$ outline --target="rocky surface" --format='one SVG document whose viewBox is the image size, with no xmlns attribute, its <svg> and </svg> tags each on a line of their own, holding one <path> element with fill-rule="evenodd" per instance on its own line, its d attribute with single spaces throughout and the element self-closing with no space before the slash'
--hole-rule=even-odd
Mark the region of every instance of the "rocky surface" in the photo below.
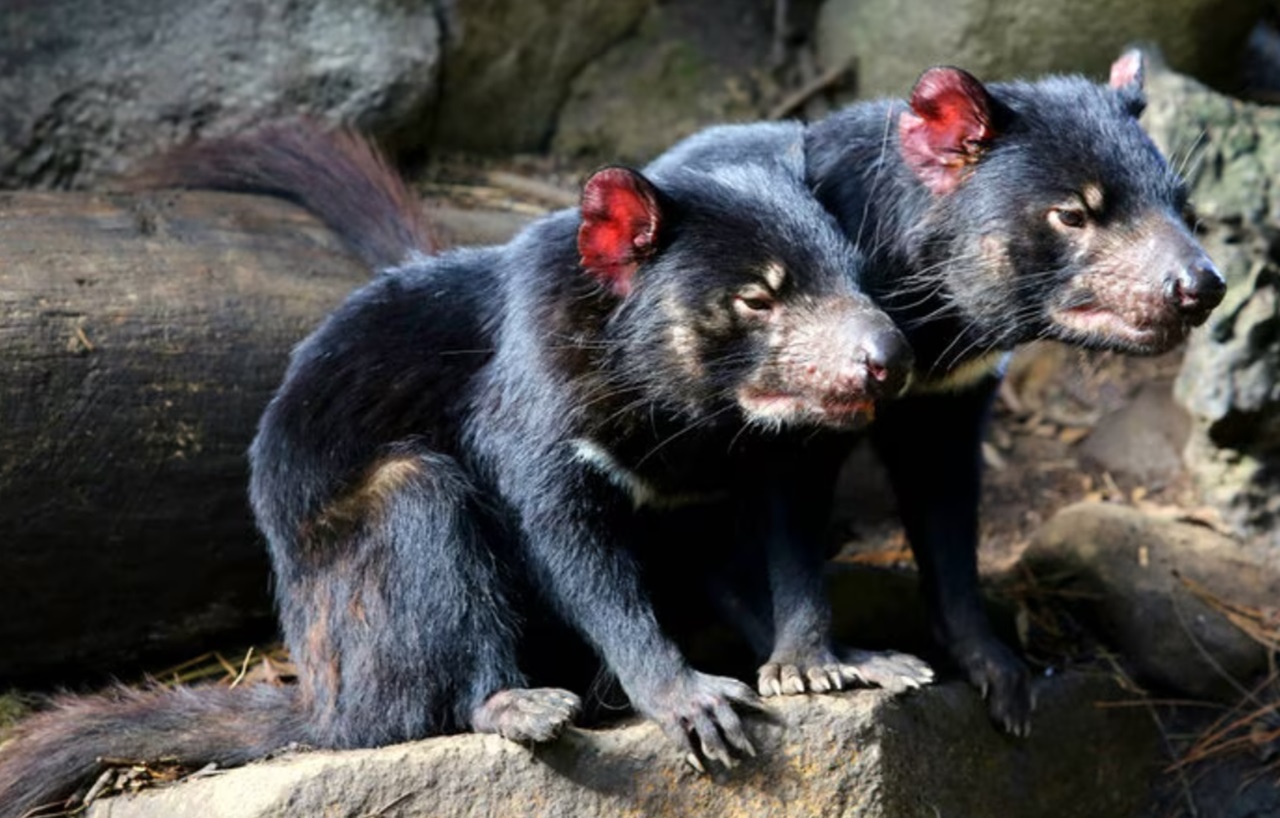
<svg viewBox="0 0 1280 818">
<path fill-rule="evenodd" d="M 1144 385 L 1132 399 L 1120 408 L 1100 417 L 1079 447 L 1079 457 L 1113 475 L 1124 475 L 1147 486 L 1172 480 L 1183 471 L 1182 452 L 1188 438 L 1190 421 L 1185 411 L 1173 400 L 1170 381 L 1165 380 Z"/>
<path fill-rule="evenodd" d="M 1195 420 L 1187 451 L 1188 465 L 1204 498 L 1220 510 L 1239 534 L 1263 534 L 1275 528 L 1280 507 L 1280 367 L 1280 246 L 1276 242 L 1280 219 L 1280 189 L 1273 180 L 1280 179 L 1280 110 L 1243 103 L 1220 95 L 1181 75 L 1158 71 L 1148 81 L 1150 104 L 1143 122 L 1189 181 L 1205 247 L 1229 282 L 1225 300 L 1188 345 L 1184 366 L 1176 385 L 1176 395 Z"/>
<path fill-rule="evenodd" d="M 88 811 L 89 818 L 280 818 L 324 815 L 330 818 L 485 816 L 491 818 L 586 816 L 718 815 L 724 818 L 808 815 L 871 818 L 935 818 L 939 815 L 972 818 L 1090 818 L 1132 815 L 1145 796 L 1156 756 L 1156 735 L 1142 708 L 1096 706 L 1125 697 L 1108 678 L 1070 675 L 1043 681 L 1034 734 L 1027 741 L 1013 740 L 994 731 L 975 692 L 958 683 L 929 688 L 898 699 L 874 691 L 774 701 L 747 725 L 760 754 L 732 770 L 699 777 L 678 758 L 656 727 L 648 723 L 595 731 L 573 729 L 557 743 L 531 750 L 492 736 L 466 735 L 367 751 L 303 753 L 131 796 L 102 799 Z"/>
<path fill-rule="evenodd" d="M 247 3 L 234 0 L 176 3 L 165 0 L 53 0 L 5 4 L 0 50 L 0 146 L 0 186 L 83 186 L 126 169 L 131 162 L 194 136 L 224 134 L 281 116 L 308 114 L 382 133 L 408 127 L 422 118 L 435 93 L 439 50 L 439 28 L 434 0 L 408 0 L 404 2 L 325 0 L 309 3 Z"/>
<path fill-rule="evenodd" d="M 652 0 L 470 0 L 447 3 L 446 25 L 449 33 L 443 69 L 443 87 L 435 115 L 434 140 L 437 146 L 483 152 L 512 152 L 544 149 L 551 137 L 557 112 L 567 96 L 570 82 L 594 58 L 600 55 L 636 26 Z"/>
<path fill-rule="evenodd" d="M 904 95 L 927 65 L 941 63 L 963 66 L 987 81 L 1056 72 L 1081 72 L 1105 78 L 1110 64 L 1131 42 L 1156 42 L 1177 69 L 1219 84 L 1232 82 L 1238 59 L 1252 27 L 1267 6 L 1264 0 L 1137 0 L 1119 5 L 1102 0 L 1071 3 L 1044 1 L 1002 4 L 978 0 L 928 0 L 907 6 L 895 0 L 828 0 L 822 6 L 816 30 L 820 62 L 828 66 L 855 59 L 860 96 Z"/>
<path fill-rule="evenodd" d="M 770 57 L 772 20 L 767 5 L 749 0 L 718 0 L 709 4 L 684 1 L 652 5 L 636 32 L 587 66 L 574 80 L 569 95 L 558 116 L 552 150 L 564 156 L 585 156 L 601 161 L 647 162 L 679 139 L 713 123 L 759 119 L 764 113 L 763 97 L 776 94 L 766 68 Z"/>
<path fill-rule="evenodd" d="M 1158 518 L 1132 508 L 1110 504 L 1080 503 L 1058 513 L 1038 531 L 1021 561 L 1037 578 L 1041 587 L 1060 596 L 1063 603 L 1133 665 L 1141 682 L 1193 697 L 1235 702 L 1269 666 L 1267 650 L 1226 616 L 1222 603 L 1258 611 L 1261 619 L 1280 620 L 1280 575 L 1246 558 L 1236 542 L 1200 525 Z"/>
</svg>

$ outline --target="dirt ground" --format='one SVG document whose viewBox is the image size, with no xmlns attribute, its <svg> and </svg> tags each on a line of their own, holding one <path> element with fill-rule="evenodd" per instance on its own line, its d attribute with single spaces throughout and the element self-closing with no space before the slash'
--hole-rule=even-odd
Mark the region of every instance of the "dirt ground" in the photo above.
<svg viewBox="0 0 1280 818">
<path fill-rule="evenodd" d="M 1179 350 L 1156 358 L 1133 358 L 1110 353 L 1089 352 L 1045 341 L 1019 350 L 1013 357 L 1006 380 L 996 402 L 983 451 L 985 464 L 981 523 L 981 567 L 985 573 L 1002 573 L 1014 564 L 1037 527 L 1064 506 L 1086 499 L 1131 503 L 1148 507 L 1176 508 L 1188 515 L 1199 514 L 1189 480 L 1176 461 L 1185 439 L 1189 421 L 1172 399 L 1172 386 L 1181 357 Z M 893 499 L 870 452 L 859 451 L 847 467 L 838 493 L 836 526 L 843 528 L 844 555 L 863 561 L 892 560 L 895 550 L 906 556 L 903 534 L 893 515 Z M 1138 421 L 1161 430 L 1148 439 L 1111 441 L 1124 426 Z M 1148 467 L 1130 471 L 1130 461 L 1157 461 Z M 1133 452 L 1135 447 L 1157 447 L 1159 451 Z"/>
</svg>

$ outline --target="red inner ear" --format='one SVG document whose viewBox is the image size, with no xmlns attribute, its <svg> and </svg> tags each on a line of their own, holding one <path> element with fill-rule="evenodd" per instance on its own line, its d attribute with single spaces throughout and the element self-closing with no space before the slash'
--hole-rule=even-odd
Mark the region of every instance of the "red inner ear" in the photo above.
<svg viewBox="0 0 1280 818">
<path fill-rule="evenodd" d="M 923 183 L 937 195 L 948 193 L 960 182 L 967 167 L 978 161 L 987 143 L 995 134 L 991 119 L 992 102 L 984 87 L 975 77 L 957 68 L 937 67 L 927 71 L 916 84 L 910 100 L 911 110 L 902 114 L 899 120 L 900 145 L 903 157 Z"/>
<path fill-rule="evenodd" d="M 1112 64 L 1110 71 L 1109 84 L 1111 88 L 1118 90 L 1132 89 L 1141 90 L 1144 78 L 1144 59 L 1141 50 L 1134 49 L 1126 52 Z"/>
<path fill-rule="evenodd" d="M 660 216 L 656 190 L 641 174 L 627 168 L 612 167 L 596 172 L 584 185 L 581 202 L 581 224 L 577 235 L 582 267 L 620 296 L 626 296 L 631 290 L 633 276 L 640 263 L 654 252 Z"/>
</svg>

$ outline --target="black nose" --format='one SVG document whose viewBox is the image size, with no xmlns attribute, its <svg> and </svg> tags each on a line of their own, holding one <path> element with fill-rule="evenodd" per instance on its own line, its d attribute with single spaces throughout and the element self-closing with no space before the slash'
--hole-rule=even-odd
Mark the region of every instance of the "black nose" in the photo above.
<svg viewBox="0 0 1280 818">
<path fill-rule="evenodd" d="M 1195 323 L 1203 321 L 1222 300 L 1226 289 L 1225 281 L 1217 269 L 1207 257 L 1201 256 L 1180 271 L 1169 276 L 1166 281 L 1165 292 L 1166 298 L 1172 305 Z"/>
<path fill-rule="evenodd" d="M 908 383 L 914 362 L 914 356 L 911 348 L 904 337 L 895 327 L 878 328 L 864 339 L 861 345 L 862 362 L 866 368 L 868 389 L 876 398 L 891 398 L 899 395 Z"/>
</svg>

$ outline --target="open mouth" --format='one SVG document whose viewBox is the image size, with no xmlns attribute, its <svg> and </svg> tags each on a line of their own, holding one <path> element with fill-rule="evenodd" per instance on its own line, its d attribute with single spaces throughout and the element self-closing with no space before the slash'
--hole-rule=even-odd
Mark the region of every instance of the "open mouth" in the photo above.
<svg viewBox="0 0 1280 818">
<path fill-rule="evenodd" d="M 1053 310 L 1052 318 L 1059 326 L 1098 340 L 1140 347 L 1150 347 L 1179 339 L 1182 334 L 1180 321 L 1175 328 L 1136 323 L 1113 311 L 1094 304 Z"/>
</svg>

